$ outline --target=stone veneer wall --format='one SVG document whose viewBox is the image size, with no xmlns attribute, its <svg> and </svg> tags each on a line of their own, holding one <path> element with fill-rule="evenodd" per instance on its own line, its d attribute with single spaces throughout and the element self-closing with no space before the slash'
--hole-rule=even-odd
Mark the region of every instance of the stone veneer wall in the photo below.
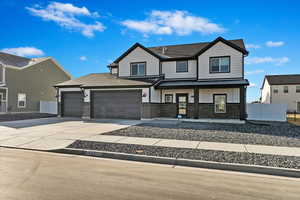
<svg viewBox="0 0 300 200">
<path fill-rule="evenodd" d="M 199 118 L 214 118 L 233 119 L 240 119 L 240 104 L 238 103 L 227 103 L 226 108 L 227 113 L 215 113 L 214 110 L 214 104 L 206 103 L 200 103 L 199 106 Z"/>
</svg>

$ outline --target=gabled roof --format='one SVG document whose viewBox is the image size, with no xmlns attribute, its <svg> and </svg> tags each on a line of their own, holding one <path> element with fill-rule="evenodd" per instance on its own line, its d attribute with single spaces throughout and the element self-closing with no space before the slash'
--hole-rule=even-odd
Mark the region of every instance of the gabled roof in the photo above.
<svg viewBox="0 0 300 200">
<path fill-rule="evenodd" d="M 272 85 L 281 85 L 296 84 L 300 84 L 300 74 L 288 74 L 286 75 L 266 75 L 265 78 L 271 86 Z"/>
<path fill-rule="evenodd" d="M 244 43 L 242 39 L 231 40 L 227 40 L 221 37 L 219 37 L 214 40 L 215 41 L 209 42 L 193 43 L 189 44 L 171 45 L 160 46 L 150 47 L 145 47 L 142 45 L 138 43 L 135 44 L 119 57 L 111 64 L 107 67 L 117 67 L 117 63 L 130 53 L 132 51 L 136 48 L 139 47 L 146 51 L 157 58 L 163 61 L 166 60 L 172 60 L 188 58 L 195 58 L 210 48 L 218 42 L 222 42 L 235 49 L 238 51 L 242 52 L 244 55 L 248 55 L 249 52 L 246 49 Z"/>
<path fill-rule="evenodd" d="M 25 57 L 18 56 L 11 54 L 6 53 L 4 52 L 0 52 L 0 64 L 2 64 L 9 68 L 15 69 L 18 70 L 23 70 L 36 65 L 37 64 L 45 61 L 50 60 L 69 77 L 72 78 L 72 75 L 65 70 L 56 60 L 51 57 L 46 57 L 34 58 L 30 59 Z"/>
<path fill-rule="evenodd" d="M 114 61 L 114 63 L 118 63 L 121 60 L 131 52 L 138 47 L 142 48 L 144 50 L 155 57 L 159 59 L 163 58 L 149 49 L 138 43 L 136 43 L 131 47 L 124 53 Z"/>
<path fill-rule="evenodd" d="M 4 52 L 0 52 L 0 63 L 5 64 L 3 65 L 8 65 L 18 67 L 23 67 L 29 64 L 31 60 L 31 59 L 23 57 L 10 54 Z"/>
<path fill-rule="evenodd" d="M 119 78 L 115 75 L 113 75 L 109 73 L 94 73 L 88 75 L 77 78 L 78 79 L 71 80 L 55 85 L 55 87 L 81 87 L 85 88 L 94 87 L 100 87 L 98 88 L 104 87 L 102 88 L 109 87 L 138 87 L 136 86 L 143 87 L 147 87 L 152 85 L 152 83 L 141 81 Z"/>
</svg>

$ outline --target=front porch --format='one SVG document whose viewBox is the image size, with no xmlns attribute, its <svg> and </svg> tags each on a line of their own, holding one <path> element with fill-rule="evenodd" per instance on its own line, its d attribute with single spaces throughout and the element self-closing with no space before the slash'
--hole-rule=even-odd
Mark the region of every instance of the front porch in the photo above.
<svg viewBox="0 0 300 200">
<path fill-rule="evenodd" d="M 248 82 L 243 82 L 231 81 L 222 81 L 207 82 L 193 81 L 187 82 L 186 80 L 183 84 L 179 81 L 168 82 L 168 84 L 162 83 L 155 87 L 155 90 L 160 92 L 160 98 L 159 102 L 152 102 L 148 104 L 143 103 L 143 118 L 173 118 L 196 119 L 202 119 L 207 121 L 207 119 L 233 119 L 244 120 L 246 117 L 245 101 L 246 97 L 246 86 Z"/>
</svg>

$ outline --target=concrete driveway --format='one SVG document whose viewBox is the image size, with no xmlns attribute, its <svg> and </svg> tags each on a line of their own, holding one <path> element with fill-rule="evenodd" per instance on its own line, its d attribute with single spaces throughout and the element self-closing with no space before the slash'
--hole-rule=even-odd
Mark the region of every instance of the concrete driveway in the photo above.
<svg viewBox="0 0 300 200">
<path fill-rule="evenodd" d="M 79 119 L 69 118 L 45 118 L 43 119 L 23 120 L 19 121 L 3 122 L 0 123 L 0 146 L 9 147 L 14 147 L 30 149 L 47 150 L 52 150 L 57 149 L 64 148 L 78 139 L 87 139 L 90 137 L 100 134 L 124 128 L 141 123 L 141 121 L 133 120 L 91 120 L 83 121 Z"/>
</svg>

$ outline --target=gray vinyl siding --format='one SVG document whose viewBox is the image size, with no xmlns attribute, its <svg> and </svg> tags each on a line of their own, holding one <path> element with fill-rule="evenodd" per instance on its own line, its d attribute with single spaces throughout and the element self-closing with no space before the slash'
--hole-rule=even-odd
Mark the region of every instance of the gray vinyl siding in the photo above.
<svg viewBox="0 0 300 200">
<path fill-rule="evenodd" d="M 58 67 L 50 60 L 45 60 L 45 61 L 38 63 L 35 65 L 22 70 L 19 70 L 10 68 L 6 68 L 6 85 L 8 88 L 8 112 L 39 112 L 39 101 L 56 101 L 56 91 L 54 85 L 65 81 L 70 80 L 70 77 Z M 17 103 L 17 99 L 18 93 L 22 93 L 26 94 L 26 108 L 18 108 Z"/>
</svg>

